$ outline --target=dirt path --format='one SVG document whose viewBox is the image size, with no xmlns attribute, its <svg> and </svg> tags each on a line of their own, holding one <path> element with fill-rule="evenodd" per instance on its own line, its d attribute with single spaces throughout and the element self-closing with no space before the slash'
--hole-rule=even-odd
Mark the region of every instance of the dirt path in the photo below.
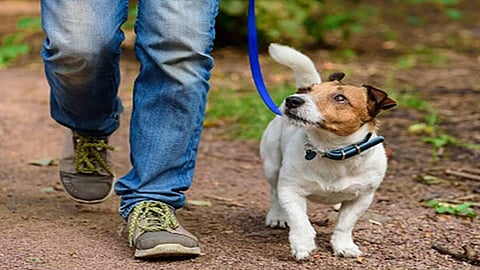
<svg viewBox="0 0 480 270">
<path fill-rule="evenodd" d="M 0 226 L 2 234 L 0 242 L 0 269 L 283 269 L 478 269 L 472 262 L 462 261 L 439 253 L 433 246 L 449 249 L 450 253 L 463 253 L 463 247 L 470 251 L 472 261 L 480 258 L 480 222 L 478 217 L 473 219 L 435 214 L 433 209 L 425 206 L 425 201 L 432 198 L 463 199 L 479 204 L 480 200 L 480 182 L 444 174 L 446 169 L 466 167 L 479 169 L 480 151 L 451 146 L 445 149 L 443 157 L 437 162 L 432 162 L 431 147 L 407 132 L 409 126 L 423 119 L 425 115 L 415 110 L 402 107 L 382 115 L 381 134 L 385 136 L 391 155 L 387 177 L 378 191 L 373 205 L 356 226 L 354 237 L 366 255 L 357 259 L 333 258 L 329 242 L 334 223 L 335 214 L 328 206 L 310 205 L 310 218 L 316 229 L 318 249 L 309 261 L 296 263 L 290 255 L 287 231 L 267 229 L 264 225 L 264 218 L 269 206 L 269 190 L 262 174 L 257 142 L 235 142 L 219 139 L 217 129 L 205 128 L 200 149 L 194 183 L 188 194 L 188 200 L 193 201 L 178 213 L 185 226 L 200 238 L 203 255 L 193 260 L 149 262 L 134 260 L 125 235 L 121 233 L 122 221 L 117 212 L 118 200 L 115 196 L 103 204 L 88 206 L 77 204 L 65 197 L 58 181 L 57 166 L 33 166 L 28 163 L 37 160 L 57 159 L 63 143 L 64 130 L 50 119 L 48 105 L 48 89 L 37 54 L 30 59 L 12 68 L 0 70 Z M 336 64 L 327 51 L 310 52 L 324 70 L 346 70 L 353 75 L 347 80 L 356 83 L 366 82 L 381 85 L 392 77 L 399 92 L 411 86 L 437 110 L 441 119 L 440 127 L 455 138 L 480 144 L 480 71 L 478 53 L 474 52 L 448 52 L 449 67 L 428 67 L 398 70 L 392 74 L 384 70 L 392 61 L 381 55 L 362 55 L 347 64 Z M 216 52 L 216 65 L 212 82 L 212 96 L 220 88 L 227 85 L 234 89 L 248 89 L 252 88 L 244 53 L 224 49 Z M 121 127 L 112 138 L 118 176 L 129 170 L 128 151 L 128 120 L 131 104 L 130 87 L 138 66 L 127 58 L 122 63 L 123 80 L 121 94 L 127 110 L 123 117 Z M 262 58 L 267 82 L 281 83 L 291 79 L 290 75 Z M 417 180 L 423 174 L 448 180 L 429 185 Z M 194 202 L 207 203 L 211 205 L 199 205 Z M 25 13 L 31 12 L 27 7 Z"/>
<path fill-rule="evenodd" d="M 365 252 L 365 256 L 358 260 L 336 258 L 331 255 L 329 240 L 335 214 L 327 207 L 312 205 L 310 215 L 318 233 L 317 242 L 319 249 L 310 261 L 301 264 L 293 261 L 290 255 L 286 231 L 264 228 L 264 216 L 268 208 L 268 187 L 262 175 L 256 142 L 240 142 L 218 141 L 209 128 L 204 132 L 194 184 L 188 194 L 188 200 L 210 201 L 211 206 L 198 206 L 190 204 L 178 213 L 186 226 L 199 236 L 204 254 L 197 259 L 177 262 L 145 262 L 132 259 L 132 253 L 127 244 L 125 235 L 118 235 L 122 222 L 117 213 L 118 198 L 114 197 L 103 204 L 92 206 L 77 205 L 65 197 L 58 182 L 56 166 L 38 167 L 27 163 L 40 159 L 56 159 L 60 150 L 64 130 L 51 120 L 48 113 L 48 89 L 39 63 L 0 71 L 1 114 L 0 125 L 0 224 L 3 233 L 0 254 L 0 269 L 246 269 L 306 269 L 323 267 L 329 269 L 472 269 L 471 265 L 440 254 L 430 246 L 437 243 L 461 251 L 461 247 L 468 244 L 478 253 L 480 246 L 479 218 L 473 220 L 435 215 L 432 209 L 424 207 L 423 200 L 433 197 L 457 197 L 469 195 L 471 199 L 478 200 L 478 183 L 467 181 L 428 186 L 414 180 L 415 174 L 428 173 L 443 176 L 442 169 L 478 165 L 479 153 L 455 148 L 449 149 L 452 155 L 436 164 L 431 163 L 430 149 L 417 138 L 408 135 L 405 130 L 418 117 L 413 111 L 396 110 L 382 118 L 382 130 L 393 153 L 388 174 L 376 197 L 373 206 L 357 225 L 355 233 L 356 240 Z M 132 79 L 136 66 L 126 63 L 124 69 L 124 87 L 121 93 L 127 106 L 122 126 L 111 141 L 117 148 L 115 155 L 120 175 L 128 170 L 128 116 L 129 100 L 128 81 Z M 443 106 L 443 113 L 467 116 L 478 112 L 479 94 L 475 90 L 452 91 L 443 89 L 443 98 L 436 101 L 441 105 L 447 100 L 453 104 Z M 478 139 L 479 118 L 470 121 L 466 131 L 463 122 L 445 123 L 454 130 L 457 125 L 469 139 Z M 218 58 L 217 69 L 229 63 Z M 455 108 L 458 103 L 465 105 L 460 111 Z"/>
</svg>

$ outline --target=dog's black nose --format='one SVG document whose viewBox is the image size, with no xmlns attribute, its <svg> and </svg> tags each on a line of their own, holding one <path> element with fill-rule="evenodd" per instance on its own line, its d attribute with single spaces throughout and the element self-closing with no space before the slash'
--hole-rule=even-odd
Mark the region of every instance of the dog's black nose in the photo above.
<svg viewBox="0 0 480 270">
<path fill-rule="evenodd" d="M 286 98 L 285 104 L 287 108 L 295 108 L 299 107 L 305 103 L 305 100 L 300 97 L 296 96 L 293 96 Z"/>
</svg>

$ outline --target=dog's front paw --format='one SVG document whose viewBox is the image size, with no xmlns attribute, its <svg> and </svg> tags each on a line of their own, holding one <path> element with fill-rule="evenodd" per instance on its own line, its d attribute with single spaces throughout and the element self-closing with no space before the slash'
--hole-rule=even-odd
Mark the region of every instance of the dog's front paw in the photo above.
<svg viewBox="0 0 480 270">
<path fill-rule="evenodd" d="M 334 249 L 334 254 L 335 256 L 348 257 L 357 257 L 362 255 L 362 253 L 358 247 L 357 245 L 353 244 L 352 246 Z"/>
<path fill-rule="evenodd" d="M 348 257 L 357 257 L 362 255 L 362 253 L 357 245 L 352 242 L 354 241 L 336 241 L 332 240 L 332 242 L 331 242 L 335 256 Z"/>
<path fill-rule="evenodd" d="M 312 251 L 313 252 L 316 248 L 316 246 L 314 241 L 306 241 L 310 243 L 304 243 L 301 245 L 293 245 L 292 243 L 292 254 L 298 262 L 299 261 L 308 259 Z"/>
<path fill-rule="evenodd" d="M 284 213 L 282 209 L 278 208 L 272 207 L 269 211 L 266 217 L 266 226 L 273 228 L 286 228 L 287 226 L 287 221 Z"/>
<path fill-rule="evenodd" d="M 310 255 L 312 251 L 316 250 L 315 237 L 315 231 L 311 227 L 299 232 L 295 233 L 290 230 L 289 241 L 290 241 L 292 254 L 296 259 L 298 261 L 307 259 Z"/>
<path fill-rule="evenodd" d="M 301 250 L 295 251 L 297 250 L 292 250 L 292 254 L 298 262 L 299 261 L 300 261 L 308 259 L 310 256 L 310 252 L 312 251 Z"/>
</svg>

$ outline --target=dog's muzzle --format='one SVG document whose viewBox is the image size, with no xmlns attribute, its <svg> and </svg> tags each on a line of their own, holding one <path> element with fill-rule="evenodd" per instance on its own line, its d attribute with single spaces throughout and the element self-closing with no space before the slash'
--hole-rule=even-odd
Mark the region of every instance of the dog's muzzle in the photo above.
<svg viewBox="0 0 480 270">
<path fill-rule="evenodd" d="M 306 101 L 302 98 L 297 96 L 291 96 L 287 98 L 286 98 L 285 102 L 285 106 L 290 109 L 297 108 L 304 104 L 305 102 Z"/>
</svg>

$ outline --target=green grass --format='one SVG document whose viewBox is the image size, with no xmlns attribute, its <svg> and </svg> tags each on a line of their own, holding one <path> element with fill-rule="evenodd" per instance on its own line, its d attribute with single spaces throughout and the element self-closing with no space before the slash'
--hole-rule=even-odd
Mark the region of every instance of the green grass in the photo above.
<svg viewBox="0 0 480 270">
<path fill-rule="evenodd" d="M 21 56 L 27 54 L 30 50 L 30 46 L 22 42 L 23 38 L 20 34 L 11 34 L 3 38 L 0 43 L 0 68 L 4 68 L 16 59 Z"/>
<path fill-rule="evenodd" d="M 400 106 L 407 108 L 410 108 L 415 110 L 427 112 L 432 113 L 434 110 L 430 103 L 426 100 L 421 97 L 419 93 L 416 93 L 408 92 L 406 93 L 398 94 L 394 93 L 394 99 L 396 99 Z"/>
<path fill-rule="evenodd" d="M 441 49 L 426 47 L 423 45 L 417 45 L 409 52 L 396 58 L 395 63 L 395 67 L 399 69 L 409 69 L 422 66 L 426 67 L 435 68 L 439 68 L 446 67 L 450 61 L 449 57 L 448 52 Z"/>
<path fill-rule="evenodd" d="M 437 201 L 439 200 L 432 199 L 427 202 L 427 205 L 434 208 L 437 214 L 447 214 L 459 216 L 467 216 L 471 218 L 476 218 L 477 214 L 471 207 L 472 203 L 466 202 L 459 204 L 450 204 L 442 202 Z"/>
<path fill-rule="evenodd" d="M 259 140 L 268 122 L 276 115 L 267 108 L 254 88 L 246 90 L 218 89 L 214 89 L 210 92 L 207 107 L 207 112 L 205 124 L 206 127 L 213 126 L 220 126 L 224 130 L 223 133 L 230 139 L 236 140 L 251 139 Z M 269 89 L 270 94 L 278 107 L 285 97 L 297 91 L 293 86 L 279 86 Z"/>
<path fill-rule="evenodd" d="M 476 150 L 480 149 L 480 144 L 475 144 L 458 139 L 453 136 L 446 133 L 440 126 L 441 120 L 438 115 L 438 113 L 432 105 L 426 100 L 421 98 L 420 94 L 410 93 L 406 93 L 396 97 L 399 104 L 405 108 L 413 109 L 422 112 L 425 116 L 422 122 L 411 125 L 407 130 L 412 134 L 421 134 L 421 141 L 430 144 L 432 147 L 432 157 L 433 161 L 438 161 L 439 157 L 439 153 L 441 149 L 449 145 L 462 147 L 467 149 Z"/>
<path fill-rule="evenodd" d="M 4 68 L 23 55 L 30 53 L 31 47 L 26 40 L 33 35 L 41 32 L 41 22 L 39 17 L 23 17 L 17 20 L 14 33 L 4 36 L 0 42 L 0 68 Z"/>
</svg>

